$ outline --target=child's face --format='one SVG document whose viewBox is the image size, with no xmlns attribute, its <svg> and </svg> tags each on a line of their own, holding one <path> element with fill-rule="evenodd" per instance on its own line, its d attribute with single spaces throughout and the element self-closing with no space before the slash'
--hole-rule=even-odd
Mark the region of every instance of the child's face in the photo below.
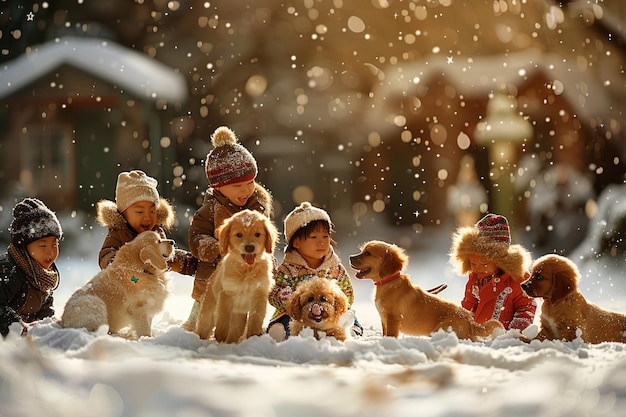
<svg viewBox="0 0 626 417">
<path fill-rule="evenodd" d="M 48 269 L 56 260 L 59 254 L 59 245 L 58 238 L 54 236 L 49 236 L 34 241 L 26 245 L 27 252 L 33 260 L 45 269 Z"/>
<path fill-rule="evenodd" d="M 330 233 L 322 228 L 318 228 L 310 233 L 309 238 L 299 237 L 295 238 L 293 242 L 293 246 L 304 259 L 310 267 L 316 268 L 320 266 L 330 249 L 331 243 L 331 237 Z"/>
<path fill-rule="evenodd" d="M 493 262 L 485 258 L 484 256 L 476 254 L 469 255 L 470 265 L 471 270 L 477 274 L 481 278 L 483 278 L 492 275 L 498 271 L 498 266 Z"/>
<path fill-rule="evenodd" d="M 157 225 L 157 210 L 154 203 L 147 201 L 140 201 L 133 204 L 122 213 L 129 224 L 133 229 L 139 233 L 152 230 Z"/>
<path fill-rule="evenodd" d="M 246 181 L 234 183 L 226 185 L 220 187 L 216 187 L 216 190 L 220 191 L 229 201 L 236 205 L 240 207 L 244 206 L 252 195 L 255 189 L 255 180 L 249 180 L 251 181 Z"/>
</svg>

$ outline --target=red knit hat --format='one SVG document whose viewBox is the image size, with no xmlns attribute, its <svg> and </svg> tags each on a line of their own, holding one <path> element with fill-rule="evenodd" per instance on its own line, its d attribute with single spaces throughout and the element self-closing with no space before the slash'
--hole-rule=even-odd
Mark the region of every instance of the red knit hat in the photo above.
<svg viewBox="0 0 626 417">
<path fill-rule="evenodd" d="M 239 182 L 248 181 L 256 178 L 258 172 L 256 161 L 252 154 L 244 147 L 238 143 L 238 139 L 232 130 L 223 126 L 216 129 L 211 138 L 212 143 L 215 148 L 207 155 L 205 166 L 207 178 L 210 186 L 215 188 Z"/>
<path fill-rule="evenodd" d="M 480 235 L 496 242 L 504 243 L 508 245 L 511 241 L 510 231 L 508 221 L 504 216 L 495 214 L 487 214 L 474 225 L 478 230 Z"/>
</svg>

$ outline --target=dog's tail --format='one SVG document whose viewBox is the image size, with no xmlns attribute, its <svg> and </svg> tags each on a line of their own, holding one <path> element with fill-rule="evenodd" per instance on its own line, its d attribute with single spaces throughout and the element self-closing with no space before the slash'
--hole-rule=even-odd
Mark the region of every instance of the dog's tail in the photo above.
<svg viewBox="0 0 626 417">
<path fill-rule="evenodd" d="M 89 331 L 96 332 L 99 327 L 108 323 L 106 303 L 99 297 L 91 294 L 83 293 L 75 293 L 68 301 L 65 306 L 61 321 L 61 326 L 65 328 L 85 328 Z"/>
<path fill-rule="evenodd" d="M 472 339 L 475 341 L 478 339 L 490 338 L 500 333 L 500 329 L 504 333 L 504 327 L 498 320 L 492 319 L 482 323 L 475 323 L 473 327 L 473 335 Z"/>
</svg>

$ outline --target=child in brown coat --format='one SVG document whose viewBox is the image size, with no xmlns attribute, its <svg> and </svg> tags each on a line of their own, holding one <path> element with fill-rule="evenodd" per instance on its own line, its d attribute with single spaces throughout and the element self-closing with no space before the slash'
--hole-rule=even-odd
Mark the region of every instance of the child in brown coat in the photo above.
<svg viewBox="0 0 626 417">
<path fill-rule="evenodd" d="M 183 325 L 184 329 L 192 332 L 195 328 L 200 305 L 199 301 L 206 289 L 208 281 L 220 260 L 218 240 L 215 231 L 227 218 L 242 210 L 249 209 L 258 211 L 270 218 L 272 213 L 272 197 L 269 191 L 255 181 L 258 171 L 256 161 L 252 154 L 240 144 L 233 131 L 227 127 L 218 127 L 211 137 L 214 148 L 206 157 L 205 168 L 209 186 L 204 195 L 203 205 L 194 213 L 189 231 L 189 248 L 193 255 L 200 260 L 195 278 L 192 296 L 194 302 L 188 319 Z"/>
<path fill-rule="evenodd" d="M 96 202 L 97 221 L 102 225 L 108 227 L 108 233 L 101 248 L 98 259 L 100 268 L 104 269 L 113 259 L 120 248 L 126 243 L 132 240 L 140 233 L 146 231 L 157 231 L 163 238 L 167 238 L 166 234 L 173 225 L 176 219 L 174 208 L 167 200 L 160 197 L 157 190 L 158 180 L 146 175 L 143 171 L 134 170 L 129 172 L 123 172 L 118 175 L 115 202 L 104 199 Z M 187 251 L 177 248 L 173 260 L 169 262 L 170 270 L 186 275 L 194 275 L 197 267 L 198 261 Z"/>
</svg>

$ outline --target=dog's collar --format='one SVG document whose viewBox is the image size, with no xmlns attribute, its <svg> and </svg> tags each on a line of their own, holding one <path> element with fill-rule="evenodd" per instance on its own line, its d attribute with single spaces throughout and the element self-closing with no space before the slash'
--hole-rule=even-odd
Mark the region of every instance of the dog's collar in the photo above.
<svg viewBox="0 0 626 417">
<path fill-rule="evenodd" d="M 400 272 L 399 272 L 395 274 L 387 277 L 381 280 L 375 282 L 373 283 L 377 286 L 382 285 L 391 281 L 399 277 L 400 276 Z"/>
</svg>

